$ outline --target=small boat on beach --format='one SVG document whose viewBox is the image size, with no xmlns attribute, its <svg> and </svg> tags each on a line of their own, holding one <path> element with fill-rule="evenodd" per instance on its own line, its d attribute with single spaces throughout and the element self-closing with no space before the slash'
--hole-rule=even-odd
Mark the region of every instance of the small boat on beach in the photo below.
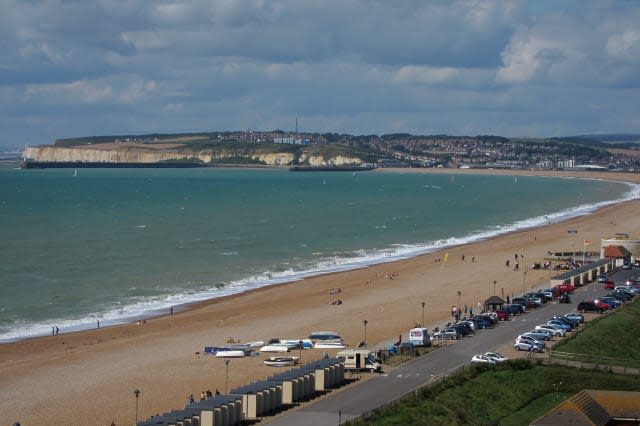
<svg viewBox="0 0 640 426">
<path fill-rule="evenodd" d="M 283 352 L 287 352 L 289 351 L 289 347 L 283 345 L 269 344 L 271 345 L 266 345 L 260 348 L 260 352 L 276 352 L 280 353 Z"/>
<path fill-rule="evenodd" d="M 244 357 L 246 353 L 242 350 L 222 350 L 217 352 L 216 353 L 216 357 L 223 358 L 237 358 Z"/>
<path fill-rule="evenodd" d="M 319 349 L 342 349 L 346 348 L 346 346 L 343 341 L 338 340 L 334 340 L 336 341 L 318 341 L 314 344 L 314 348 Z"/>
<path fill-rule="evenodd" d="M 269 357 L 263 361 L 265 365 L 277 367 L 288 366 L 293 366 L 297 364 L 299 358 L 294 356 L 278 356 L 274 357 Z"/>
</svg>

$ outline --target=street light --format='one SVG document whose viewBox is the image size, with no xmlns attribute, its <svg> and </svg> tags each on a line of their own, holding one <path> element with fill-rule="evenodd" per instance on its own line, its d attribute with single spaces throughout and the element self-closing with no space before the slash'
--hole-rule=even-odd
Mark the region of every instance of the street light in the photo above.
<svg viewBox="0 0 640 426">
<path fill-rule="evenodd" d="M 367 327 L 368 321 L 366 319 L 363 321 L 364 327 L 364 345 L 366 348 L 367 342 Z"/>
<path fill-rule="evenodd" d="M 299 347 L 299 362 L 301 366 L 302 364 L 302 351 L 304 342 L 301 340 L 300 339 L 298 343 Z"/>
<path fill-rule="evenodd" d="M 224 361 L 226 366 L 225 385 L 226 392 L 228 395 L 229 391 L 229 364 L 230 360 L 228 359 L 227 359 Z"/>
<path fill-rule="evenodd" d="M 458 295 L 458 309 L 459 309 L 461 302 L 461 295 L 462 293 L 459 289 L 457 293 Z"/>
<path fill-rule="evenodd" d="M 496 295 L 496 283 L 497 283 L 495 279 L 493 282 L 493 295 Z"/>
<path fill-rule="evenodd" d="M 138 422 L 138 404 L 139 396 L 141 392 L 139 389 L 135 389 L 133 392 L 135 396 L 136 400 L 135 411 L 135 423 L 137 426 Z"/>
<path fill-rule="evenodd" d="M 425 325 L 425 321 L 424 317 L 425 313 L 425 307 L 426 303 L 424 302 L 421 303 L 422 307 L 422 321 L 421 326 L 424 327 Z"/>
</svg>

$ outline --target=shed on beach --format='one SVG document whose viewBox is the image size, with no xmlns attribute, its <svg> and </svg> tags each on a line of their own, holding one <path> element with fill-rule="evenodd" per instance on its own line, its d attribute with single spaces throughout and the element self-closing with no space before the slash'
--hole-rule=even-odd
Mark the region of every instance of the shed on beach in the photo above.
<svg viewBox="0 0 640 426">
<path fill-rule="evenodd" d="M 595 281 L 599 274 L 605 274 L 611 272 L 614 267 L 614 262 L 609 259 L 603 259 L 589 263 L 575 269 L 562 273 L 551 278 L 551 285 L 552 287 L 563 284 L 568 281 L 569 282 L 576 287 Z"/>
<path fill-rule="evenodd" d="M 501 310 L 503 309 L 505 304 L 506 304 L 506 301 L 497 296 L 491 296 L 491 297 L 486 300 L 485 300 L 484 304 L 485 310 L 494 311 Z"/>
<path fill-rule="evenodd" d="M 632 253 L 623 246 L 619 245 L 611 245 L 604 248 L 603 255 L 604 258 L 613 261 L 617 264 L 621 264 L 624 262 L 630 262 L 631 260 Z"/>
</svg>

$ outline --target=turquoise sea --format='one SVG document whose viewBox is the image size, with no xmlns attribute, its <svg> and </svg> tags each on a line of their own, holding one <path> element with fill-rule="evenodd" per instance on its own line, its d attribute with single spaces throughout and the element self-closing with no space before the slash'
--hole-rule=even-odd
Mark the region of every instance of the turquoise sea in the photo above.
<svg viewBox="0 0 640 426">
<path fill-rule="evenodd" d="M 283 170 L 210 169 L 79 169 L 76 177 L 73 169 L 19 170 L 3 164 L 0 173 L 0 342 L 51 333 L 53 325 L 65 331 L 94 327 L 98 318 L 102 325 L 121 323 L 193 302 L 325 272 L 342 270 L 404 258 L 446 247 L 588 213 L 597 207 L 623 199 L 636 198 L 639 192 L 636 186 L 604 181 L 531 177 L 334 172 L 295 173 Z"/>
</svg>

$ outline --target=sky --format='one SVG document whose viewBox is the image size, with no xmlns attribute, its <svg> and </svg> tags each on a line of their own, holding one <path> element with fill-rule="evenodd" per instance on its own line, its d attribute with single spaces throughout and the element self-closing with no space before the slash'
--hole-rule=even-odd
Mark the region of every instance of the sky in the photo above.
<svg viewBox="0 0 640 426">
<path fill-rule="evenodd" d="M 191 0 L 0 0 L 0 147 L 48 144 L 59 138 L 95 135 L 247 130 L 294 130 L 297 117 L 300 131 L 360 134 L 410 133 L 421 134 L 528 136 L 548 137 L 596 133 L 640 133 L 640 0 L 431 1 L 421 0 Z"/>
</svg>

